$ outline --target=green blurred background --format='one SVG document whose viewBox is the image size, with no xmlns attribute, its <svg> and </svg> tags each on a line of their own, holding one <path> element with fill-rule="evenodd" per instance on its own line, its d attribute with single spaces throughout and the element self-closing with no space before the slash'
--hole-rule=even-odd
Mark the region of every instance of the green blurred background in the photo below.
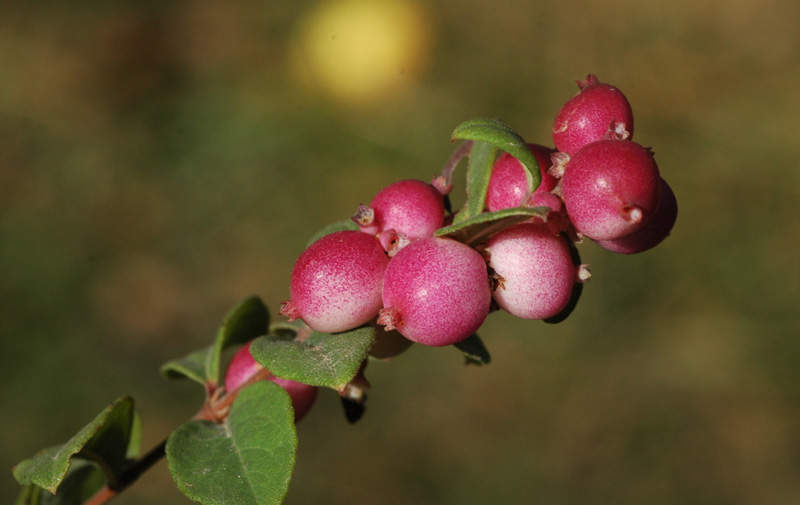
<svg viewBox="0 0 800 505">
<path fill-rule="evenodd" d="M 500 117 L 531 141 L 549 144 L 552 120 L 560 105 L 577 91 L 574 81 L 592 72 L 626 92 L 636 115 L 635 140 L 654 148 L 662 173 L 678 195 L 680 214 L 673 236 L 656 249 L 637 256 L 618 256 L 586 243 L 580 248 L 594 275 L 573 317 L 555 327 L 494 313 L 480 331 L 494 358 L 489 367 L 466 367 L 454 349 L 415 348 L 391 362 L 370 364 L 371 394 L 363 421 L 347 425 L 335 393 L 321 394 L 317 408 L 299 425 L 300 455 L 286 504 L 800 504 L 800 265 L 800 193 L 798 125 L 800 106 L 800 3 L 774 0 L 640 2 L 432 0 L 421 4 L 356 1 L 330 8 L 329 2 L 176 1 L 4 2 L 0 19 L 0 402 L 0 493 L 8 503 L 18 492 L 10 468 L 43 447 L 63 442 L 120 394 L 133 394 L 143 415 L 145 446 L 153 446 L 198 409 L 203 393 L 191 383 L 169 383 L 158 375 L 159 364 L 209 343 L 223 314 L 239 299 L 257 293 L 275 311 L 288 294 L 289 270 L 307 240 L 322 225 L 346 217 L 384 185 L 401 178 L 431 178 L 453 151 L 448 135 L 459 122 L 477 116 Z M 114 503 L 188 504 L 175 488 L 163 461 Z"/>
</svg>

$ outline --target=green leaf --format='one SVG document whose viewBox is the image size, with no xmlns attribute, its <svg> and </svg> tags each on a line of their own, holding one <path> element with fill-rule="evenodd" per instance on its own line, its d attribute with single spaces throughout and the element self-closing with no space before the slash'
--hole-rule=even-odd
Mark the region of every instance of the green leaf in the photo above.
<svg viewBox="0 0 800 505">
<path fill-rule="evenodd" d="M 206 367 L 206 363 L 211 359 L 215 348 L 211 346 L 206 348 L 194 351 L 182 358 L 170 361 L 162 365 L 160 370 L 161 374 L 170 379 L 177 379 L 186 378 L 204 385 L 208 382 Z"/>
<path fill-rule="evenodd" d="M 263 302 L 255 295 L 242 301 L 228 312 L 218 332 L 214 344 L 210 347 L 195 351 L 182 358 L 165 363 L 161 368 L 161 373 L 168 378 L 187 378 L 204 385 L 216 386 L 219 382 L 220 372 L 220 363 L 222 352 L 227 348 L 234 345 L 243 344 L 267 333 L 269 326 L 269 312 Z"/>
<path fill-rule="evenodd" d="M 328 225 L 313 235 L 306 245 L 307 247 L 320 238 L 324 236 L 338 231 L 349 230 L 358 230 L 359 228 L 357 224 L 351 219 L 347 219 L 335 222 Z"/>
<path fill-rule="evenodd" d="M 491 356 L 480 337 L 476 334 L 472 334 L 471 336 L 464 340 L 453 345 L 463 352 L 466 359 L 466 364 L 483 365 L 490 364 Z"/>
<path fill-rule="evenodd" d="M 221 354 L 226 347 L 243 344 L 260 336 L 267 334 L 269 326 L 269 313 L 267 308 L 260 298 L 253 296 L 242 301 L 227 314 L 219 331 L 214 345 L 214 349 L 206 365 L 207 377 L 215 384 L 219 383 Z"/>
<path fill-rule="evenodd" d="M 58 493 L 54 494 L 38 486 L 32 484 L 24 487 L 15 505 L 82 505 L 99 491 L 106 483 L 105 474 L 95 465 L 87 461 L 75 460 L 58 489 Z"/>
<path fill-rule="evenodd" d="M 294 466 L 297 440 L 290 398 L 283 388 L 269 381 L 260 381 L 241 390 L 225 422 L 218 424 L 202 420 L 191 421 L 181 426 L 170 435 L 166 447 L 168 467 L 180 491 L 191 499 L 207 505 L 276 505 L 281 503 L 286 493 Z"/>
<path fill-rule="evenodd" d="M 257 339 L 250 348 L 252 356 L 276 376 L 316 386 L 327 387 L 340 390 L 355 376 L 375 341 L 375 329 L 369 325 L 348 332 L 332 334 L 313 332 L 302 342 L 282 340 L 270 337 Z"/>
<path fill-rule="evenodd" d="M 508 153 L 520 161 L 525 170 L 529 189 L 523 201 L 527 201 L 528 198 L 541 182 L 541 173 L 538 161 L 528 147 L 524 139 L 515 131 L 507 125 L 497 120 L 485 118 L 476 118 L 464 122 L 457 126 L 452 135 L 452 140 L 469 140 L 488 143 Z"/>
<path fill-rule="evenodd" d="M 126 460 L 131 461 L 137 459 L 140 453 L 142 442 L 142 423 L 141 416 L 138 411 L 134 410 L 128 446 L 126 450 Z"/>
<path fill-rule="evenodd" d="M 468 220 L 439 229 L 435 232 L 436 236 L 452 238 L 471 246 L 477 245 L 494 233 L 513 225 L 534 217 L 546 218 L 549 209 L 545 207 L 517 207 L 491 212 L 484 212 Z"/>
<path fill-rule="evenodd" d="M 105 409 L 90 423 L 83 428 L 65 444 L 45 449 L 32 458 L 20 462 L 14 469 L 14 476 L 21 485 L 34 484 L 54 493 L 65 478 L 74 457 L 92 460 L 102 468 L 110 483 L 120 476 L 126 464 L 126 454 L 130 443 L 133 421 L 133 400 L 128 397 L 122 397 Z"/>
<path fill-rule="evenodd" d="M 454 218 L 454 223 L 456 224 L 477 216 L 483 212 L 491 171 L 497 151 L 495 147 L 490 144 L 482 142 L 475 142 L 471 149 L 467 172 L 467 200 L 464 206 Z"/>
</svg>

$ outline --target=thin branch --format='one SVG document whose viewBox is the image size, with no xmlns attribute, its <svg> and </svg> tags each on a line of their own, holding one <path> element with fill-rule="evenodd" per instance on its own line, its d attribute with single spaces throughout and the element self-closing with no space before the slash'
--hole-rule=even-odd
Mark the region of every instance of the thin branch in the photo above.
<svg viewBox="0 0 800 505">
<path fill-rule="evenodd" d="M 132 484 L 144 473 L 165 456 L 166 439 L 133 463 L 119 476 L 115 485 L 108 484 L 99 490 L 93 497 L 86 501 L 84 505 L 103 505 L 105 504 Z"/>
</svg>

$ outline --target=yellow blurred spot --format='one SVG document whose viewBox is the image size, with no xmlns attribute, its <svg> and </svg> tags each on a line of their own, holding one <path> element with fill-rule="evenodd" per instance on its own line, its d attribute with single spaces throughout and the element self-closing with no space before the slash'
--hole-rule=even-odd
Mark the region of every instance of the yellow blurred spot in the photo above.
<svg viewBox="0 0 800 505">
<path fill-rule="evenodd" d="M 300 80 L 331 95 L 336 99 L 350 103 L 370 102 L 402 89 L 417 78 L 424 66 L 430 43 L 430 31 L 427 18 L 422 5 L 410 0 L 334 0 L 321 3 L 306 18 L 299 28 L 294 49 L 294 63 Z"/>
</svg>

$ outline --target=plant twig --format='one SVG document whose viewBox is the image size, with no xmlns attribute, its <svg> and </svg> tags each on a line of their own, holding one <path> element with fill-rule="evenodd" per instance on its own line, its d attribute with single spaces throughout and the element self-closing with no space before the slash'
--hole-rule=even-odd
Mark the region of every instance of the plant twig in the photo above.
<svg viewBox="0 0 800 505">
<path fill-rule="evenodd" d="M 166 438 L 141 458 L 132 463 L 119 477 L 115 485 L 108 484 L 102 488 L 83 505 L 101 505 L 105 504 L 137 480 L 142 474 L 148 470 L 165 456 Z"/>
</svg>

